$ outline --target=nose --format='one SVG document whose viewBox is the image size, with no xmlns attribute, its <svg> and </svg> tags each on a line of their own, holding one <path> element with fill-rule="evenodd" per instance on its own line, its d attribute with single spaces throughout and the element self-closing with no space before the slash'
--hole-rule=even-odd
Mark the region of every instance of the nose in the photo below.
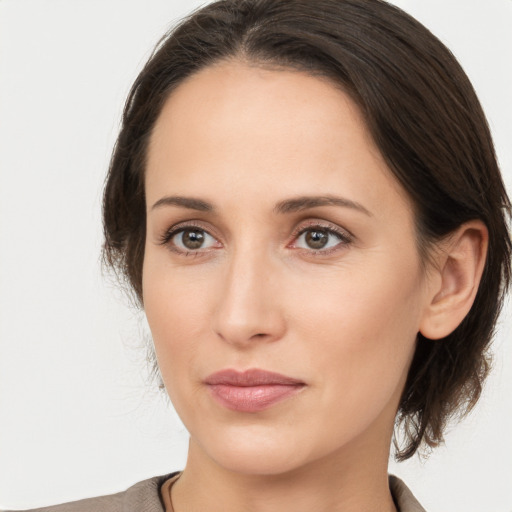
<svg viewBox="0 0 512 512">
<path fill-rule="evenodd" d="M 280 281 L 278 268 L 267 258 L 261 254 L 249 254 L 240 252 L 229 259 L 220 293 L 214 320 L 214 330 L 221 339 L 240 348 L 247 348 L 252 346 L 256 340 L 268 342 L 276 341 L 284 335 L 286 328 L 286 324 L 282 309 L 283 304 L 280 299 Z"/>
</svg>

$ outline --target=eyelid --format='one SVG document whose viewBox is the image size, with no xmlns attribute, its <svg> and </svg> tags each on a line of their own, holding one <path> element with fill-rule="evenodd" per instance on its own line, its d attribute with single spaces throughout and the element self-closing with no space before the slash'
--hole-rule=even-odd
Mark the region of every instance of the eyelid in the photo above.
<svg viewBox="0 0 512 512">
<path fill-rule="evenodd" d="M 350 240 L 354 238 L 354 236 L 349 230 L 329 221 L 318 219 L 309 219 L 300 223 L 294 230 L 291 237 L 296 237 L 304 232 L 315 227 L 320 228 L 331 231 L 337 234 L 341 237 Z"/>
<path fill-rule="evenodd" d="M 300 224 L 300 225 L 295 228 L 291 236 L 293 241 L 287 247 L 293 247 L 299 237 L 306 232 L 315 228 L 319 228 L 327 231 L 333 234 L 339 238 L 340 242 L 334 247 L 326 249 L 312 249 L 296 248 L 296 249 L 310 254 L 321 255 L 326 255 L 341 249 L 340 246 L 345 247 L 353 242 L 355 236 L 348 230 L 328 221 L 318 219 L 312 219 Z"/>
<path fill-rule="evenodd" d="M 175 252 L 183 253 L 182 249 L 178 248 L 173 244 L 171 248 L 171 243 L 172 238 L 182 231 L 189 229 L 196 229 L 204 232 L 213 238 L 218 242 L 221 243 L 218 236 L 209 229 L 207 229 L 201 221 L 193 220 L 189 220 L 175 224 L 164 230 L 164 231 L 159 237 L 159 245 L 166 245 Z M 196 254 L 208 252 L 211 248 L 204 249 L 190 250 L 189 252 Z"/>
</svg>

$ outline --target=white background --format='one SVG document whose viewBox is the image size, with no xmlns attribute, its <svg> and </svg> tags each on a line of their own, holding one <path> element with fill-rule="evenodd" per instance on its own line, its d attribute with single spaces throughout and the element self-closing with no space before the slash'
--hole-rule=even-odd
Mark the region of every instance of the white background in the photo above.
<svg viewBox="0 0 512 512">
<path fill-rule="evenodd" d="M 143 321 L 109 280 L 102 277 L 99 262 L 101 239 L 100 209 L 102 185 L 125 96 L 155 42 L 172 23 L 201 3 L 194 0 L 0 0 L 0 508 L 33 507 L 119 491 L 141 479 L 183 468 L 188 435 L 168 404 L 160 397 L 145 373 Z M 482 400 L 472 416 L 447 436 L 447 443 L 423 463 L 416 458 L 401 465 L 391 464 L 391 471 L 403 477 L 429 512 L 512 512 L 512 385 L 511 308 L 508 304 L 495 345 L 496 365 Z M 512 192 L 512 0 L 399 0 L 395 3 L 421 20 L 453 50 L 472 80 L 488 116 L 508 188 Z"/>
</svg>

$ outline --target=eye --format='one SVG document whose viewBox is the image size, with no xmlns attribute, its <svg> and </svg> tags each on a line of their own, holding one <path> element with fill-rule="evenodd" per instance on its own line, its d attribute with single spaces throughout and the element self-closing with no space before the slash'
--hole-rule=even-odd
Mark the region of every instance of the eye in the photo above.
<svg viewBox="0 0 512 512">
<path fill-rule="evenodd" d="M 197 227 L 189 227 L 176 229 L 166 234 L 165 238 L 161 242 L 170 245 L 175 251 L 188 253 L 186 252 L 196 251 L 213 248 L 219 245 L 218 241 L 206 231 Z"/>
<path fill-rule="evenodd" d="M 320 226 L 312 226 L 301 230 L 292 246 L 296 248 L 317 251 L 329 252 L 329 250 L 337 248 L 340 244 L 347 245 L 350 241 L 349 237 L 331 228 Z"/>
</svg>

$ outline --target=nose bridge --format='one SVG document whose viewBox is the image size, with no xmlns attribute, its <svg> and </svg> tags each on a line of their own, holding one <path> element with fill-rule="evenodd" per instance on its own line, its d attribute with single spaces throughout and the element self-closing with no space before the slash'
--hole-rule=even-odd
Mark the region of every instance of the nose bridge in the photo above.
<svg viewBox="0 0 512 512">
<path fill-rule="evenodd" d="M 278 338 L 282 335 L 284 326 L 280 309 L 275 292 L 275 286 L 272 259 L 267 251 L 255 248 L 253 244 L 248 244 L 234 249 L 227 260 L 223 286 L 219 294 L 219 300 L 217 308 L 214 329 L 221 338 L 228 342 L 236 344 L 243 344 L 259 339 L 273 340 Z"/>
</svg>

